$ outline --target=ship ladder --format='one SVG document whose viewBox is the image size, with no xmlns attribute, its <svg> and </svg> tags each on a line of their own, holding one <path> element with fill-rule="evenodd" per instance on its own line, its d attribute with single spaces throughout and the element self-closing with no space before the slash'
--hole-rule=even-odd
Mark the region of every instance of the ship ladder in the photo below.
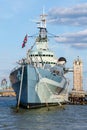
<svg viewBox="0 0 87 130">
<path fill-rule="evenodd" d="M 17 105 L 17 113 L 19 109 L 21 94 L 22 88 L 23 79 L 24 69 L 24 65 L 22 65 L 22 72 L 20 85 L 19 91 L 19 95 Z"/>
</svg>

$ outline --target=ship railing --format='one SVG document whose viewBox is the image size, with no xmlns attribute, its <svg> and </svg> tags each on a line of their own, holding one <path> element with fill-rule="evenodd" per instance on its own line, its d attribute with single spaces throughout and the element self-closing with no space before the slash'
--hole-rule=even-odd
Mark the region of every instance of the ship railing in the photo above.
<svg viewBox="0 0 87 130">
<path fill-rule="evenodd" d="M 18 65 L 15 68 L 13 68 L 11 72 L 12 72 L 18 69 L 18 68 L 20 68 L 20 66 L 25 66 L 26 64 L 30 64 L 30 62 L 27 61 L 27 59 L 23 59 L 18 61 L 18 62 L 16 62 Z M 19 65 L 21 65 L 19 66 Z"/>
<path fill-rule="evenodd" d="M 11 73 L 18 69 L 20 67 L 18 66 L 17 66 L 11 70 Z"/>
</svg>

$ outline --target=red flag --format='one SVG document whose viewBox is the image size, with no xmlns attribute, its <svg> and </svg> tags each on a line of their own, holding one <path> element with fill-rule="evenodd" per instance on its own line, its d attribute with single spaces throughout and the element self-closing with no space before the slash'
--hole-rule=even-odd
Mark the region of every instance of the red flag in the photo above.
<svg viewBox="0 0 87 130">
<path fill-rule="evenodd" d="M 22 45 L 22 48 L 25 47 L 26 42 L 27 44 L 28 37 L 26 33 L 26 37 L 25 35 Z"/>
</svg>

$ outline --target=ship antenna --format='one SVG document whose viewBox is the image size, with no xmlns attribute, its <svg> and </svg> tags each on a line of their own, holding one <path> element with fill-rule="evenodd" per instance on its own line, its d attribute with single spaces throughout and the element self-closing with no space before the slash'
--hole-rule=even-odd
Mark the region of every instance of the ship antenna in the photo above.
<svg viewBox="0 0 87 130">
<path fill-rule="evenodd" d="M 43 7 L 43 11 L 41 15 L 40 16 L 40 20 L 41 21 L 37 22 L 38 26 L 38 28 L 46 28 L 46 20 L 47 14 L 44 13 L 44 9 Z"/>
</svg>

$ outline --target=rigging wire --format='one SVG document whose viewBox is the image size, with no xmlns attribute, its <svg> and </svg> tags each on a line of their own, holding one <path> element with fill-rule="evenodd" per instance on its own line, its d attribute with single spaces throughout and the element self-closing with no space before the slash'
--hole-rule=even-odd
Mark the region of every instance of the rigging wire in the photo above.
<svg viewBox="0 0 87 130">
<path fill-rule="evenodd" d="M 47 37 L 61 37 L 54 34 L 48 32 L 48 34 L 52 35 Z"/>
<path fill-rule="evenodd" d="M 60 37 L 60 36 L 50 33 L 48 31 L 46 32 L 50 35 L 47 37 Z M 28 38 L 36 38 L 38 33 L 32 35 L 28 35 Z"/>
</svg>

